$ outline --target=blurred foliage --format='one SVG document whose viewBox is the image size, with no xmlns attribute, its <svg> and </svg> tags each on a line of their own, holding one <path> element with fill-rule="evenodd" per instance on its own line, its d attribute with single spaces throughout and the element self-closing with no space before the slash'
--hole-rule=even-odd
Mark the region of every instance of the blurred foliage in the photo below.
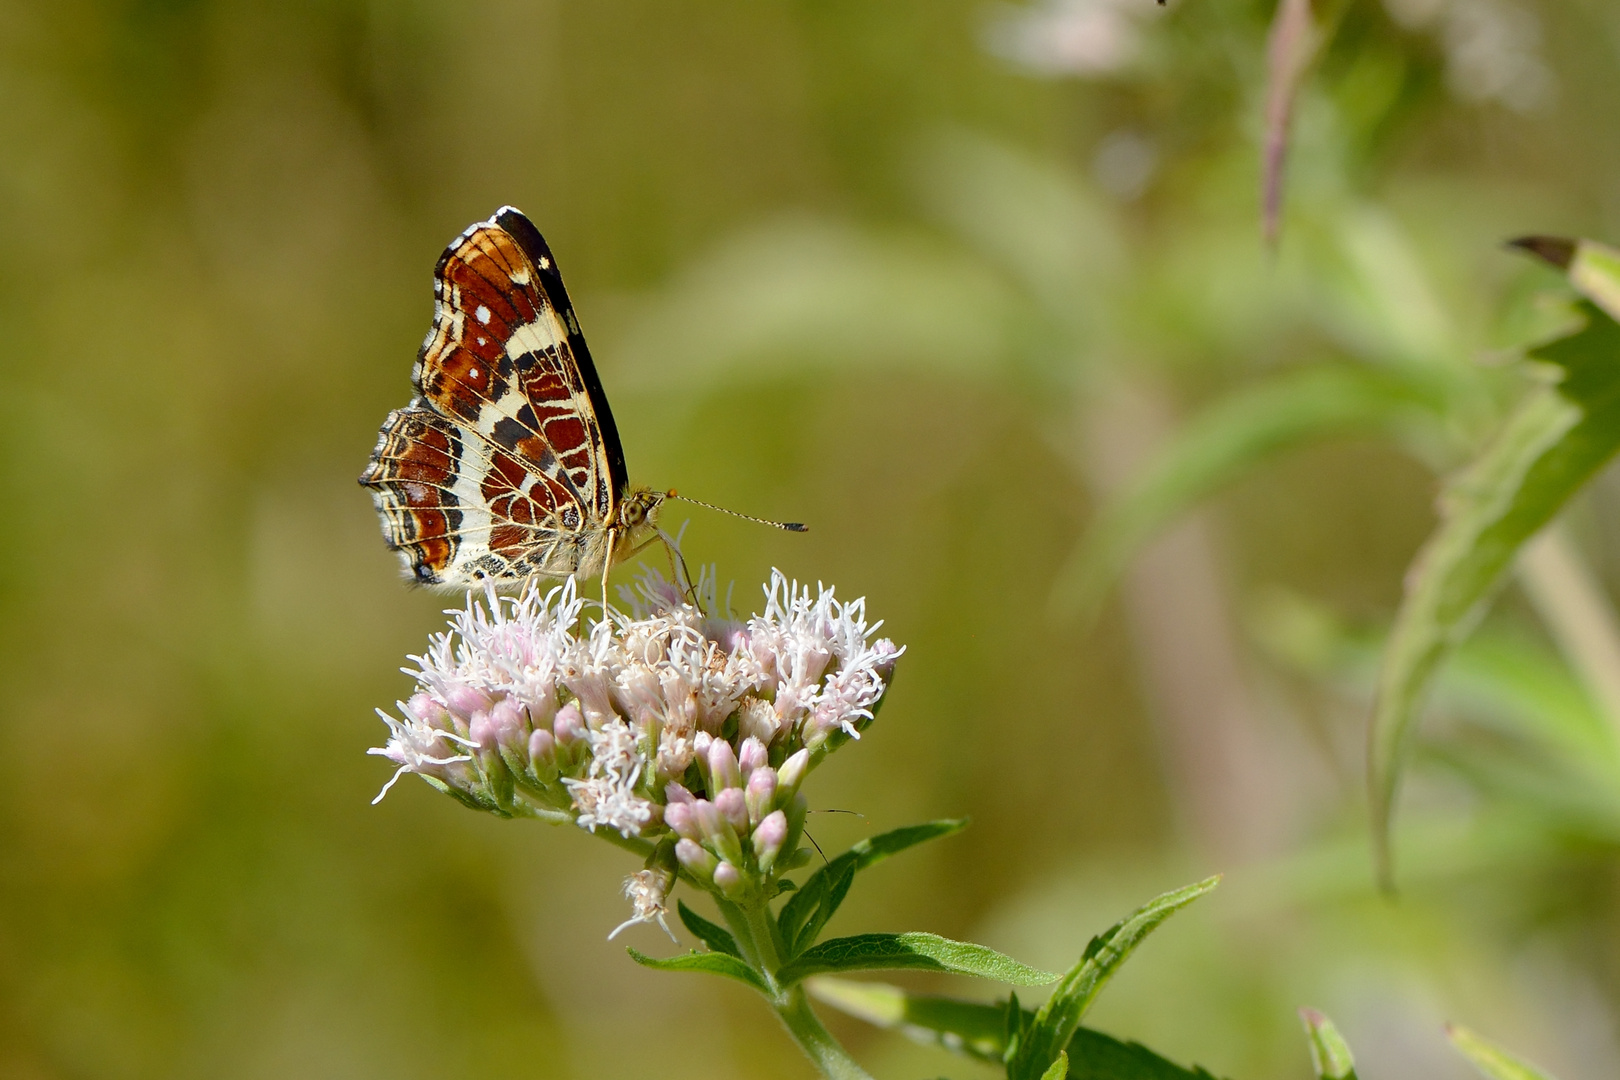
<svg viewBox="0 0 1620 1080">
<path fill-rule="evenodd" d="M 747 511 L 812 522 L 803 539 L 695 514 L 685 546 L 738 581 L 739 608 L 770 565 L 862 595 L 910 652 L 883 721 L 817 788 L 826 801 L 813 829 L 824 847 L 925 816 L 972 814 L 976 827 L 848 902 L 831 927 L 924 928 L 1060 968 L 1085 946 L 1074 936 L 1183 879 L 1226 869 L 1222 892 L 1183 915 L 1115 979 L 1086 1024 L 1243 1080 L 1310 1075 L 1291 1009 L 1309 999 L 1339 1021 L 1367 1077 L 1465 1077 L 1441 1023 L 1466 1021 L 1570 1080 L 1612 1076 L 1620 1062 L 1620 817 L 1613 723 L 1575 638 L 1548 628 L 1545 593 L 1510 592 L 1438 680 L 1395 839 L 1403 897 L 1379 899 L 1368 868 L 1363 746 L 1376 658 L 1440 478 L 1470 458 L 1526 388 L 1511 351 L 1556 331 L 1569 294 L 1559 275 L 1497 250 L 1522 233 L 1620 237 L 1620 10 L 1606 0 L 1355 0 L 1317 7 L 1320 43 L 1295 102 L 1277 249 L 1259 239 L 1270 0 L 1113 0 L 1026 8 L 973 2 L 416 3 L 71 0 L 0 4 L 0 461 L 15 508 L 0 539 L 0 660 L 15 690 L 0 718 L 12 747 L 0 819 L 0 1077 L 473 1076 L 810 1075 L 744 989 L 644 973 L 609 942 L 625 860 L 567 833 L 465 815 L 418 784 L 368 807 L 386 772 L 362 753 L 383 732 L 370 710 L 405 691 L 397 666 L 439 624 L 444 598 L 404 588 L 355 479 L 385 411 L 403 403 L 442 244 L 505 201 L 526 209 L 558 252 L 618 415 L 633 476 Z M 1088 583 L 1087 524 L 1120 521 L 1107 568 L 1200 498 L 1265 762 L 1251 785 L 1210 757 L 1206 782 L 1255 804 L 1276 835 L 1212 846 L 1183 728 L 1167 723 L 1155 679 L 1198 658 L 1155 648 L 1149 606 Z M 1606 472 L 1572 505 L 1549 565 L 1606 585 L 1620 572 L 1620 480 Z M 853 1023 L 837 1030 L 880 1075 L 991 1074 Z M 1104 13 L 1122 49 L 1063 52 L 1065 11 Z M 1096 621 L 1053 616 L 1090 595 Z"/>
</svg>

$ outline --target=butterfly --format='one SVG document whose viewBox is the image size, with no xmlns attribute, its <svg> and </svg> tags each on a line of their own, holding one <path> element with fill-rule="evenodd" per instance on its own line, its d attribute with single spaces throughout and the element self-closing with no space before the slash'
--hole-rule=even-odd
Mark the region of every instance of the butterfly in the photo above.
<svg viewBox="0 0 1620 1080">
<path fill-rule="evenodd" d="M 603 388 L 550 249 L 537 229 L 521 211 L 506 205 L 486 221 L 473 224 L 448 246 L 435 267 L 435 316 L 411 375 L 416 398 L 388 414 L 360 483 L 371 490 L 386 540 L 418 583 L 463 588 L 476 583 L 517 583 L 533 577 L 595 577 L 657 537 L 657 511 L 676 492 L 629 485 L 621 441 Z M 765 522 L 792 531 L 806 531 L 797 523 Z"/>
</svg>

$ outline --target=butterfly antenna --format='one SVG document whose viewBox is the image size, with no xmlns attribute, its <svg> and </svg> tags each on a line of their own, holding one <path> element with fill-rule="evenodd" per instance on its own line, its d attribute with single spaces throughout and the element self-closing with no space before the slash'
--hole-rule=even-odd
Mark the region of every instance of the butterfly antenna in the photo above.
<svg viewBox="0 0 1620 1080">
<path fill-rule="evenodd" d="M 796 522 L 781 522 L 746 514 L 713 504 L 682 496 L 672 490 L 666 493 L 666 497 L 702 507 L 746 520 L 788 531 L 801 533 L 808 532 L 808 525 Z"/>
</svg>

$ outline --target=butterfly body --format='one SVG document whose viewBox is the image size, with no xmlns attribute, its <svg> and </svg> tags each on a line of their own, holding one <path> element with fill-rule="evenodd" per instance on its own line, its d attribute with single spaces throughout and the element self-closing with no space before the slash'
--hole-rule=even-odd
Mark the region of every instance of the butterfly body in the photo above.
<svg viewBox="0 0 1620 1080">
<path fill-rule="evenodd" d="M 417 582 L 461 588 L 483 582 L 516 584 L 531 577 L 595 577 L 654 532 L 658 508 L 669 493 L 628 485 L 620 436 L 552 255 L 541 235 L 521 212 L 507 206 L 452 241 L 435 268 L 435 316 L 411 376 L 417 398 L 388 415 L 360 483 L 372 491 L 385 537 Z"/>
</svg>

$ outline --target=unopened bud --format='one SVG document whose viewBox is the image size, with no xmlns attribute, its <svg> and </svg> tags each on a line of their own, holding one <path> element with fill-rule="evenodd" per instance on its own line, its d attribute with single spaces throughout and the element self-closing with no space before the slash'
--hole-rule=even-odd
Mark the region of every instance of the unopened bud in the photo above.
<svg viewBox="0 0 1620 1080">
<path fill-rule="evenodd" d="M 782 849 L 789 830 L 786 815 L 780 810 L 776 810 L 765 817 L 753 834 L 751 841 L 755 856 L 762 871 L 768 871 Z"/>
<path fill-rule="evenodd" d="M 497 750 L 498 742 L 496 727 L 489 714 L 483 711 L 472 713 L 470 718 L 469 731 L 470 738 L 481 750 L 493 753 Z"/>
<path fill-rule="evenodd" d="M 555 753 L 555 739 L 552 733 L 542 728 L 538 728 L 530 734 L 528 742 L 528 751 L 531 762 L 536 769 L 553 764 Z"/>
<path fill-rule="evenodd" d="M 750 826 L 749 817 L 744 792 L 738 788 L 728 788 L 715 795 L 714 804 L 730 825 L 740 834 L 746 834 Z"/>
<path fill-rule="evenodd" d="M 722 893 L 728 896 L 732 896 L 740 892 L 742 877 L 737 867 L 728 861 L 720 861 L 713 871 L 713 881 Z"/>
<path fill-rule="evenodd" d="M 491 724 L 498 743 L 503 747 L 518 747 L 524 745 L 527 726 L 527 718 L 523 707 L 508 696 L 495 704 L 489 712 Z"/>
<path fill-rule="evenodd" d="M 710 776 L 710 795 L 712 799 L 719 791 L 729 788 L 741 788 L 743 780 L 736 756 L 729 742 L 719 739 L 711 740 L 708 750 L 708 760 Z"/>
<path fill-rule="evenodd" d="M 483 691 L 467 685 L 458 685 L 450 688 L 444 696 L 449 708 L 469 718 L 474 712 L 487 712 L 493 704 L 491 697 Z"/>
<path fill-rule="evenodd" d="M 809 768 L 811 755 L 809 749 L 800 749 L 786 760 L 778 770 L 778 802 L 786 801 L 796 794 Z"/>
<path fill-rule="evenodd" d="M 703 839 L 723 856 L 734 861 L 741 862 L 741 846 L 739 837 L 725 816 L 714 803 L 706 800 L 698 800 L 693 806 L 694 817 Z"/>
<path fill-rule="evenodd" d="M 745 795 L 747 808 L 750 821 L 756 825 L 773 809 L 777 789 L 778 779 L 776 771 L 768 766 L 761 766 L 749 774 Z"/>
<path fill-rule="evenodd" d="M 669 828 L 685 839 L 696 840 L 700 838 L 701 833 L 695 818 L 692 802 L 671 802 L 665 806 L 664 819 Z"/>
<path fill-rule="evenodd" d="M 708 755 L 711 746 L 714 740 L 712 734 L 700 730 L 695 733 L 692 740 L 692 746 L 694 758 L 700 777 L 703 781 L 705 791 L 711 793 L 715 790 L 715 786 L 711 779 Z"/>
<path fill-rule="evenodd" d="M 412 696 L 405 706 L 405 712 L 430 727 L 442 730 L 452 730 L 450 718 L 443 704 L 427 692 L 418 692 Z"/>
<path fill-rule="evenodd" d="M 765 744 L 755 737 L 748 737 L 742 743 L 738 758 L 739 770 L 745 782 L 755 770 L 768 764 L 768 756 Z"/>
<path fill-rule="evenodd" d="M 586 729 L 583 716 L 577 704 L 570 702 L 559 709 L 553 722 L 553 728 L 557 741 L 564 746 L 570 746 L 586 737 Z"/>
<path fill-rule="evenodd" d="M 675 853 L 680 864 L 701 881 L 712 881 L 716 869 L 719 864 L 719 860 L 699 844 L 692 840 L 683 838 L 676 844 Z"/>
<path fill-rule="evenodd" d="M 689 804 L 695 802 L 695 797 L 681 784 L 677 782 L 669 782 L 664 789 L 666 802 L 670 804 L 681 803 Z"/>
</svg>

